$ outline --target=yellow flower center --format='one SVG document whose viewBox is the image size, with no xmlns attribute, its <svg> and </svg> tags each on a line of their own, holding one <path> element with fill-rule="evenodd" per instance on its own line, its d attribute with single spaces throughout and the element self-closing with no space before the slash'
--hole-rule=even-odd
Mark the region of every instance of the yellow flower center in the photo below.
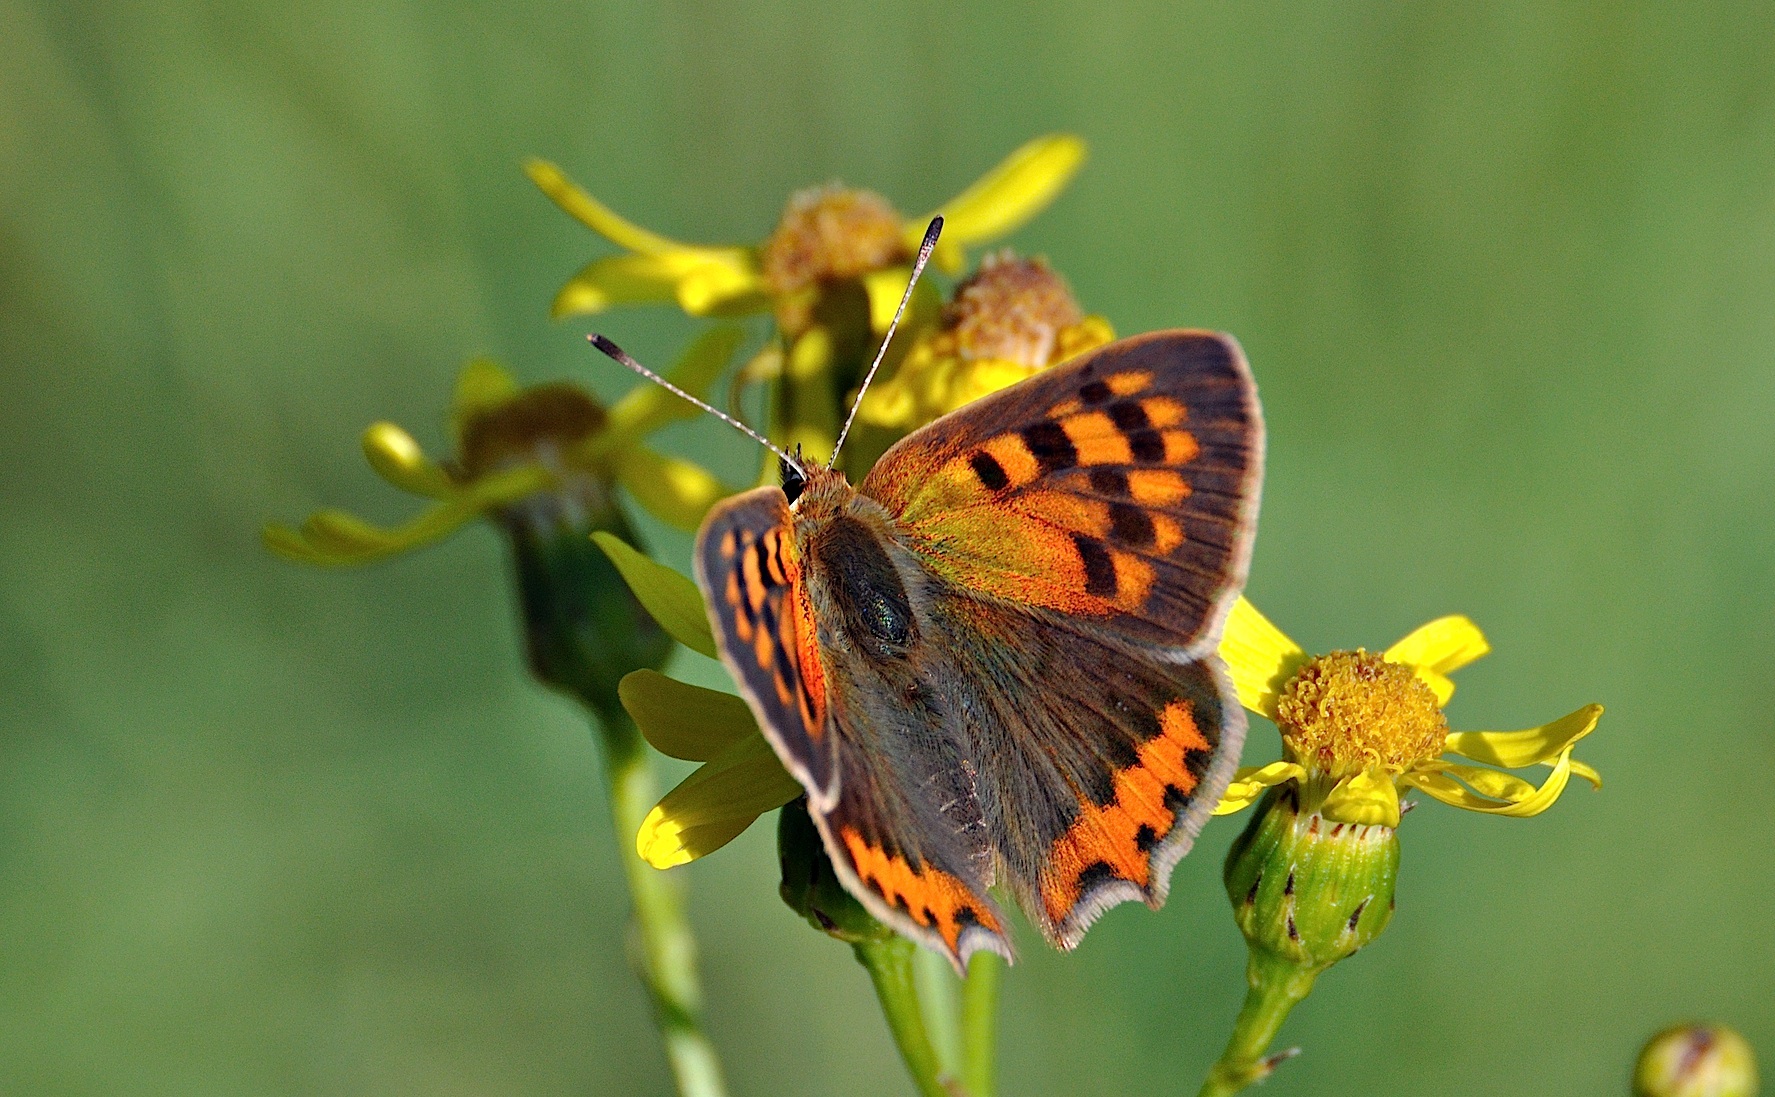
<svg viewBox="0 0 1775 1097">
<path fill-rule="evenodd" d="M 539 460 L 551 464 L 562 451 L 571 448 L 602 429 L 608 417 L 603 407 L 581 388 L 565 383 L 551 383 L 523 390 L 509 400 L 478 412 L 463 423 L 460 460 L 463 474 L 471 480 L 511 464 Z"/>
<path fill-rule="evenodd" d="M 1035 370 L 1051 364 L 1063 330 L 1078 324 L 1084 317 L 1064 279 L 1040 259 L 1021 259 L 1007 249 L 984 259 L 979 270 L 959 285 L 944 315 L 945 326 L 954 332 L 957 349 L 964 360 L 995 359 L 1011 361 Z"/>
<path fill-rule="evenodd" d="M 901 217 L 885 199 L 871 192 L 833 185 L 799 191 L 790 198 L 778 226 L 762 247 L 761 262 L 763 278 L 774 294 L 785 295 L 822 282 L 855 278 L 907 259 Z"/>
<path fill-rule="evenodd" d="M 1339 778 L 1378 767 L 1395 774 L 1442 753 L 1449 727 L 1433 691 L 1417 677 L 1412 667 L 1360 649 L 1336 652 L 1313 658 L 1288 682 L 1276 704 L 1276 720 L 1288 748 L 1299 763 Z"/>
</svg>

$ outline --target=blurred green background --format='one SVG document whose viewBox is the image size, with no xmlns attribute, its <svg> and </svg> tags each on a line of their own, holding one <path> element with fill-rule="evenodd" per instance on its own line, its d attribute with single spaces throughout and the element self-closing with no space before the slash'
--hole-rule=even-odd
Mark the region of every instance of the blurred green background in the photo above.
<svg viewBox="0 0 1775 1097">
<path fill-rule="evenodd" d="M 327 574 L 271 560 L 257 527 L 333 504 L 388 521 L 414 510 L 362 465 L 357 432 L 387 416 L 439 446 L 450 381 L 466 356 L 491 352 L 530 380 L 575 377 L 615 395 L 630 382 L 545 311 L 558 284 L 605 247 L 547 203 L 519 173 L 521 157 L 547 156 L 640 223 L 692 241 L 761 239 L 791 188 L 835 178 L 881 190 L 911 214 L 933 207 L 1030 135 L 1064 128 L 1090 140 L 1093 160 L 1068 194 L 1013 241 L 1052 260 L 1123 333 L 1188 323 L 1236 332 L 1259 372 L 1272 440 L 1252 598 L 1308 647 L 1381 645 L 1445 611 L 1475 616 L 1497 653 L 1461 675 L 1457 727 L 1524 727 L 1595 699 L 1610 710 L 1582 753 L 1610 782 L 1528 822 L 1426 806 L 1406 820 L 1398 918 L 1376 946 L 1329 974 L 1283 1035 L 1308 1049 L 1264 1093 L 1623 1093 L 1637 1043 L 1659 1025 L 1697 1015 L 1734 1023 L 1775 1062 L 1775 796 L 1775 21 L 1768 4 L 1068 4 L 806 3 L 101 4 L 0 1 L 0 462 L 0 1091 L 37 1094 L 666 1094 L 664 1065 L 619 944 L 625 906 L 582 716 L 525 680 L 501 545 L 487 527 L 373 569 Z M 1222 1042 L 1242 991 L 1243 948 L 1218 887 L 1219 860 L 1238 823 L 1216 822 L 1178 871 L 1166 911 L 1118 908 L 1067 958 L 1022 932 L 1024 958 L 1008 980 L 1002 1068 L 1006 1093 L 1191 1093 Z M 778 903 L 769 827 L 688 870 L 717 1039 L 736 1094 L 909 1093 L 860 968 Z M 662 308 L 598 321 L 646 361 L 667 362 L 697 325 Z M 706 420 L 677 428 L 664 444 L 712 462 L 752 462 L 750 450 Z M 689 539 L 651 529 L 668 560 L 684 565 Z M 1263 726 L 1246 760 L 1274 756 Z"/>
</svg>

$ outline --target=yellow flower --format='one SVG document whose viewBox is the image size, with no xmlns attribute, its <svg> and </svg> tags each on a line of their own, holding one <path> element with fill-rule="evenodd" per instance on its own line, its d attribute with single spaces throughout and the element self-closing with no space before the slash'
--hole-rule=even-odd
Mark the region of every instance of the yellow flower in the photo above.
<svg viewBox="0 0 1775 1097">
<path fill-rule="evenodd" d="M 697 245 L 678 242 L 633 225 L 591 197 L 552 163 L 531 159 L 525 169 L 537 186 L 566 212 L 625 252 L 594 261 L 575 275 L 558 293 L 552 307 L 554 317 L 597 312 L 619 305 L 674 302 L 691 315 L 738 315 L 777 309 L 805 310 L 806 296 L 827 281 L 860 280 L 869 297 L 871 317 L 878 331 L 885 328 L 905 285 L 909 262 L 931 217 L 904 218 L 877 194 L 835 187 L 813 188 L 793 195 L 773 236 L 756 245 Z M 1081 165 L 1085 150 L 1081 139 L 1063 134 L 1040 137 L 1022 146 L 961 194 L 935 211 L 945 217 L 946 230 L 933 259 L 940 268 L 955 274 L 965 267 L 965 249 L 1010 233 L 1051 202 Z"/>
<path fill-rule="evenodd" d="M 1541 727 L 1505 732 L 1449 732 L 1443 712 L 1455 689 L 1448 675 L 1490 651 L 1482 632 L 1464 616 L 1448 616 L 1426 624 L 1378 655 L 1358 649 L 1311 657 L 1241 597 L 1230 616 L 1220 647 L 1244 707 L 1276 722 L 1283 739 L 1283 760 L 1239 771 L 1215 812 L 1223 815 L 1249 806 L 1269 787 L 1293 780 L 1302 787 L 1305 808 L 1334 821 L 1397 827 L 1400 817 L 1399 793 L 1413 789 L 1454 807 L 1517 818 L 1536 815 L 1553 805 L 1574 773 L 1600 788 L 1597 771 L 1571 757 L 1575 743 L 1593 730 L 1604 709 L 1592 703 Z M 1547 765 L 1552 770 L 1539 787 L 1503 770 Z"/>
<path fill-rule="evenodd" d="M 410 433 L 390 422 L 375 423 L 363 434 L 363 451 L 374 470 L 397 488 L 433 500 L 433 506 L 405 525 L 384 529 L 337 509 L 316 512 L 297 529 L 272 524 L 263 531 L 267 547 L 287 558 L 320 565 L 357 565 L 442 539 L 482 514 L 502 513 L 541 493 L 564 492 L 596 505 L 607 501 L 610 484 L 622 484 L 647 510 L 680 529 L 695 530 L 707 508 L 729 491 L 709 473 L 691 462 L 659 454 L 642 443 L 641 438 L 671 422 L 695 415 L 694 408 L 654 384 L 641 384 L 608 410 L 581 389 L 564 382 L 521 388 L 506 370 L 485 358 L 470 362 L 458 376 L 451 415 L 456 457 L 445 463 L 430 458 Z M 739 344 L 739 329 L 724 327 L 708 331 L 688 350 L 672 372 L 675 380 L 689 391 L 701 393 L 720 374 Z"/>
<path fill-rule="evenodd" d="M 1113 329 L 1104 317 L 1083 314 L 1063 278 L 1040 259 L 1022 259 L 1007 250 L 985 257 L 978 271 L 958 285 L 938 324 L 923 330 L 892 378 L 864 393 L 858 412 L 859 423 L 899 436 L 988 394 L 1010 386 L 1040 370 L 1115 339 Z"/>
</svg>

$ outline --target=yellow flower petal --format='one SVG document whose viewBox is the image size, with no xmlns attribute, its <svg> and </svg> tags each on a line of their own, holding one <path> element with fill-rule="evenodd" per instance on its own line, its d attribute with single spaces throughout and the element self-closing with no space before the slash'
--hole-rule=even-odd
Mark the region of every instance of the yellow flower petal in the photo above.
<svg viewBox="0 0 1775 1097">
<path fill-rule="evenodd" d="M 1262 795 L 1268 788 L 1288 780 L 1305 780 L 1305 769 L 1298 764 L 1284 761 L 1277 761 L 1261 767 L 1240 767 L 1212 814 L 1226 815 L 1247 807 Z"/>
<path fill-rule="evenodd" d="M 1047 206 L 1063 189 L 1085 160 L 1086 146 L 1077 136 L 1053 133 L 1024 144 L 967 189 L 935 212 L 945 217 L 945 230 L 934 258 L 940 269 L 957 274 L 965 264 L 964 250 L 971 245 L 1009 234 Z M 908 249 L 916 249 L 931 218 L 927 217 L 906 223 L 905 236 Z"/>
<path fill-rule="evenodd" d="M 695 772 L 665 796 L 644 821 L 636 839 L 639 856 L 657 868 L 669 868 L 702 857 L 728 843 L 765 812 L 781 806 L 801 793 L 801 787 L 784 769 L 770 746 L 761 736 L 751 736 L 737 742 Z"/>
<path fill-rule="evenodd" d="M 1219 648 L 1220 655 L 1227 664 L 1242 703 L 1247 709 L 1274 719 L 1277 697 L 1287 682 L 1308 660 L 1308 655 L 1241 596 L 1230 612 Z"/>
<path fill-rule="evenodd" d="M 1572 768 L 1569 747 L 1559 755 L 1552 772 L 1539 788 L 1520 783 L 1529 790 L 1514 798 L 1494 798 L 1469 789 L 1444 773 L 1419 770 L 1403 774 L 1402 780 L 1440 801 L 1462 809 L 1511 817 L 1529 817 L 1543 812 L 1557 800 L 1568 783 Z M 1449 771 L 1467 781 L 1470 772 L 1495 773 L 1464 766 L 1448 766 Z M 1482 783 L 1493 789 L 1516 788 L 1490 778 L 1481 778 Z"/>
<path fill-rule="evenodd" d="M 617 475 L 619 482 L 633 494 L 642 507 L 673 527 L 689 532 L 697 531 L 710 506 L 733 492 L 699 465 L 684 459 L 663 455 L 638 443 L 617 452 Z"/>
<path fill-rule="evenodd" d="M 569 316 L 599 313 L 613 307 L 637 304 L 655 304 L 675 301 L 681 279 L 698 264 L 690 253 L 668 253 L 664 255 L 630 254 L 602 257 L 585 266 L 559 290 L 551 305 L 550 317 L 557 320 Z"/>
<path fill-rule="evenodd" d="M 606 435 L 621 444 L 657 430 L 673 422 L 694 418 L 703 413 L 696 406 L 656 384 L 643 380 L 611 408 Z M 744 336 L 744 330 L 736 325 L 724 324 L 706 330 L 690 345 L 666 374 L 666 378 L 692 395 L 703 398 L 728 365 Z"/>
<path fill-rule="evenodd" d="M 531 159 L 524 164 L 526 173 L 545 195 L 567 213 L 613 243 L 630 251 L 645 254 L 656 254 L 688 247 L 677 242 L 636 226 L 617 215 L 572 182 L 555 164 L 539 159 Z"/>
<path fill-rule="evenodd" d="M 1400 805 L 1395 784 L 1387 773 L 1375 771 L 1362 771 L 1337 783 L 1322 804 L 1321 814 L 1331 821 L 1365 825 L 1380 825 L 1397 828 L 1400 822 Z"/>
<path fill-rule="evenodd" d="M 443 469 L 428 457 L 415 439 L 401 427 L 389 422 L 377 422 L 368 427 L 361 442 L 366 458 L 374 470 L 391 484 L 411 493 L 435 499 L 442 499 L 454 493 L 458 487 Z"/>
<path fill-rule="evenodd" d="M 451 405 L 451 420 L 454 438 L 460 451 L 465 425 L 471 420 L 510 401 L 517 395 L 519 388 L 513 376 L 495 361 L 487 358 L 479 358 L 469 361 L 458 374 Z"/>
<path fill-rule="evenodd" d="M 910 267 L 901 265 L 867 272 L 862 276 L 861 280 L 869 305 L 871 329 L 878 334 L 884 333 L 891 322 L 905 292 L 910 275 Z M 906 321 L 900 330 L 908 330 L 916 326 Z"/>
<path fill-rule="evenodd" d="M 766 310 L 772 303 L 752 255 L 745 249 L 704 250 L 699 262 L 686 271 L 677 283 L 676 298 L 681 308 L 692 316 L 739 316 Z"/>
<path fill-rule="evenodd" d="M 1439 704 L 1446 706 L 1454 693 L 1454 684 L 1447 675 L 1487 654 L 1491 650 L 1483 634 L 1469 618 L 1459 615 L 1450 615 L 1423 625 L 1386 650 L 1384 657 L 1390 661 L 1410 664 L 1437 695 Z"/>
<path fill-rule="evenodd" d="M 717 651 L 702 596 L 693 582 L 675 571 L 654 561 L 614 535 L 604 531 L 592 533 L 592 539 L 610 558 L 636 597 L 666 632 L 681 643 L 711 658 L 717 658 Z"/>
<path fill-rule="evenodd" d="M 1521 731 L 1503 732 L 1464 732 L 1449 734 L 1445 750 L 1490 765 L 1513 769 L 1535 764 L 1551 764 L 1558 755 L 1595 728 L 1604 710 L 1601 705 L 1591 703 L 1549 724 Z"/>
<path fill-rule="evenodd" d="M 444 538 L 491 507 L 511 502 L 552 485 L 553 476 L 536 466 L 524 466 L 487 477 L 434 506 L 409 523 L 391 529 L 376 526 L 343 511 L 325 510 L 312 515 L 298 531 L 275 525 L 263 529 L 263 541 L 270 550 L 292 560 L 326 566 L 344 566 L 364 563 L 410 550 Z"/>
<path fill-rule="evenodd" d="M 698 762 L 712 760 L 743 739 L 760 734 L 749 706 L 737 696 L 684 683 L 647 668 L 625 675 L 618 687 L 620 701 L 650 744 L 669 757 Z"/>
</svg>

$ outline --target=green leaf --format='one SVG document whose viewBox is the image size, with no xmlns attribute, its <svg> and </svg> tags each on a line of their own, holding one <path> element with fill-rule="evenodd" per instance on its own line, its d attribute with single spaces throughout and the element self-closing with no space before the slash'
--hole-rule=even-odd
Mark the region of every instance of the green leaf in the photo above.
<svg viewBox="0 0 1775 1097">
<path fill-rule="evenodd" d="M 758 727 L 749 706 L 737 696 L 682 682 L 649 669 L 640 669 L 625 676 L 618 686 L 620 700 L 649 743 L 666 755 L 688 761 L 709 761 L 748 735 L 758 735 Z"/>
<path fill-rule="evenodd" d="M 718 657 L 701 594 L 691 580 L 647 557 L 619 538 L 604 531 L 598 531 L 591 536 L 614 564 L 641 603 L 667 633 L 684 645 L 712 658 Z"/>
</svg>

